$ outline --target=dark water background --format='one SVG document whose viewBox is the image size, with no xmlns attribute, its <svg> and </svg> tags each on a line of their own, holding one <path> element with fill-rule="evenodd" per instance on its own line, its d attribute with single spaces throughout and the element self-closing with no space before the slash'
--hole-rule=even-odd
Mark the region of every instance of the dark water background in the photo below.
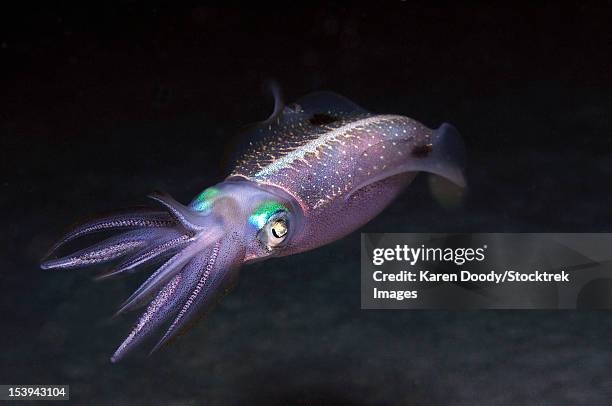
<svg viewBox="0 0 612 406">
<path fill-rule="evenodd" d="M 0 235 L 0 384 L 70 384 L 74 404 L 134 405 L 265 404 L 608 404 L 612 393 L 612 313 L 606 311 L 360 311 L 359 233 L 312 252 L 245 267 L 237 287 L 211 315 L 170 348 L 147 359 L 144 351 L 116 366 L 108 358 L 130 329 L 136 314 L 111 320 L 114 310 L 146 276 L 142 273 L 100 284 L 90 281 L 95 271 L 42 272 L 36 261 L 70 223 L 98 212 L 143 202 L 142 196 L 155 189 L 166 190 L 182 202 L 222 179 L 232 149 L 230 139 L 239 125 L 266 118 L 273 102 L 261 89 L 266 78 L 278 79 L 289 101 L 313 90 L 332 89 L 377 112 L 405 114 L 434 127 L 447 120 L 462 132 L 468 148 L 470 192 L 463 208 L 447 212 L 433 201 L 423 177 L 387 210 L 361 230 L 373 232 L 545 232 L 611 232 L 612 46 L 607 8 L 587 3 L 561 6 L 553 1 L 522 9 L 497 6 L 416 7 L 408 2 L 354 6 L 289 4 L 249 10 L 198 5 L 174 7 L 126 2 L 116 8 L 102 4 L 55 8 L 49 4 L 16 6 L 2 12 L 0 33 L 0 118 L 2 169 L 0 176 L 2 231 Z"/>
</svg>

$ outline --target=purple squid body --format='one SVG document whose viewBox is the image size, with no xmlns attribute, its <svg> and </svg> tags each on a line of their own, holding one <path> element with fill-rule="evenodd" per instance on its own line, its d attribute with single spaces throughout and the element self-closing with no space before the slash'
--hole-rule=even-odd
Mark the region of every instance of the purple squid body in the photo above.
<svg viewBox="0 0 612 406">
<path fill-rule="evenodd" d="M 445 178 L 462 187 L 465 183 L 462 172 L 464 157 L 462 142 L 456 130 L 446 123 L 434 131 L 405 116 L 372 114 L 342 96 L 327 92 L 309 94 L 286 108 L 279 104 L 272 117 L 254 127 L 251 147 L 224 181 L 201 192 L 186 207 L 159 191 L 150 196 L 162 206 L 162 210 L 138 209 L 103 217 L 76 227 L 55 244 L 41 265 L 43 269 L 74 268 L 122 259 L 100 278 L 132 271 L 154 262 L 162 264 L 121 306 L 119 313 L 146 305 L 146 309 L 131 332 L 110 359 L 115 363 L 160 327 L 166 326 L 165 332 L 152 351 L 164 345 L 199 314 L 204 312 L 228 289 L 242 264 L 278 256 L 285 256 L 309 250 L 334 241 L 357 229 L 377 215 L 411 182 L 418 172 L 428 172 Z M 51 258 L 52 254 L 68 242 L 87 234 L 107 230 L 125 230 L 119 234 L 92 246 L 58 258 Z"/>
</svg>

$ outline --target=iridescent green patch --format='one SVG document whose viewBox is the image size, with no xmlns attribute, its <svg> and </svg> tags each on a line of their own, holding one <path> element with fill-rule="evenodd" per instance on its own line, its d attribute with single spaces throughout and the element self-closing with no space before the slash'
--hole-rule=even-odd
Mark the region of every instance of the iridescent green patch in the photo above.
<svg viewBox="0 0 612 406">
<path fill-rule="evenodd" d="M 210 187 L 202 192 L 194 199 L 190 205 L 192 209 L 196 211 L 203 212 L 208 211 L 212 208 L 212 204 L 215 198 L 219 195 L 220 191 L 219 189 L 214 187 Z"/>
<path fill-rule="evenodd" d="M 282 204 L 278 202 L 274 201 L 265 201 L 258 206 L 253 213 L 249 218 L 249 222 L 254 225 L 257 229 L 261 229 L 267 223 L 271 216 L 280 211 L 287 211 L 287 208 Z"/>
</svg>

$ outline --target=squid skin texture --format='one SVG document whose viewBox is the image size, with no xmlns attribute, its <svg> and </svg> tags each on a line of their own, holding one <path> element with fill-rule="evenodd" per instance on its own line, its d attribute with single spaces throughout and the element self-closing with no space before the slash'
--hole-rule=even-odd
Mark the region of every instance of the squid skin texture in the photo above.
<svg viewBox="0 0 612 406">
<path fill-rule="evenodd" d="M 156 192 L 150 196 L 162 208 L 124 211 L 94 220 L 76 227 L 54 245 L 41 264 L 42 269 L 70 269 L 122 259 L 120 263 L 100 277 L 104 278 L 134 271 L 155 262 L 162 262 L 154 273 L 121 305 L 118 314 L 146 306 L 131 332 L 111 357 L 111 361 L 117 362 L 162 327 L 167 328 L 151 352 L 162 347 L 199 315 L 208 311 L 235 280 L 239 269 L 248 263 L 307 251 L 332 242 L 354 231 L 380 213 L 414 178 L 418 172 L 428 172 L 445 178 L 462 187 L 466 185 L 463 176 L 464 158 L 463 144 L 457 131 L 447 123 L 433 130 L 410 118 L 398 115 L 380 115 L 369 112 L 342 96 L 328 92 L 312 93 L 287 106 L 283 105 L 276 88 L 274 112 L 267 120 L 251 128 L 251 149 L 245 153 L 225 180 L 201 192 L 186 206 L 164 193 Z M 86 235 L 107 230 L 122 230 L 121 233 L 96 244 L 59 258 L 50 258 L 67 243 Z"/>
</svg>

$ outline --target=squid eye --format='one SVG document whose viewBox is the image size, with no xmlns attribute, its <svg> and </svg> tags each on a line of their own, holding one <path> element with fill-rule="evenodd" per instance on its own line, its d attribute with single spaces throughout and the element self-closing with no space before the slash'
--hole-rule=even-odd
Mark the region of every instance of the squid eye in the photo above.
<svg viewBox="0 0 612 406">
<path fill-rule="evenodd" d="M 287 212 L 278 212 L 271 217 L 261 229 L 258 234 L 258 239 L 269 251 L 282 245 L 288 236 L 290 229 L 289 230 L 290 225 Z"/>
<path fill-rule="evenodd" d="M 273 236 L 278 239 L 284 239 L 287 233 L 288 229 L 286 221 L 284 219 L 280 219 L 275 221 L 273 225 L 271 227 L 271 231 Z"/>
</svg>

